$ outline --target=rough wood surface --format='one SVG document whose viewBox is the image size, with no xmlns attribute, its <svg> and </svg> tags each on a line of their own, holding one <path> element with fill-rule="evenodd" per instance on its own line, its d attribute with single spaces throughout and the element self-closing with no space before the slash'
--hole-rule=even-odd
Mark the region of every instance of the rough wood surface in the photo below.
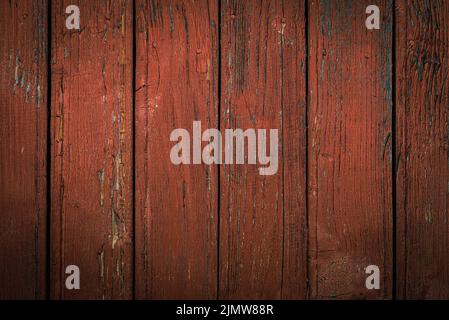
<svg viewBox="0 0 449 320">
<path fill-rule="evenodd" d="M 308 151 L 309 159 L 308 173 L 309 179 L 309 277 L 311 298 L 391 298 L 392 282 L 392 158 L 391 150 L 392 82 L 392 1 L 376 1 L 381 13 L 381 30 L 368 30 L 365 26 L 366 15 L 365 10 L 371 1 L 309 1 L 309 34 L 310 52 L 308 125 L 309 129 Z M 367 290 L 365 286 L 365 268 L 369 265 L 378 265 L 381 273 L 381 290 Z"/>
<path fill-rule="evenodd" d="M 448 70 L 449 58 L 449 3 L 445 1 L 434 1 L 398 0 L 397 4 L 396 45 L 397 90 L 396 101 L 397 127 L 397 160 L 398 164 L 397 177 L 397 290 L 399 298 L 418 299 L 449 299 L 449 265 L 448 216 L 449 172 L 448 160 L 449 94 Z"/>
<path fill-rule="evenodd" d="M 391 299 L 394 292 L 399 299 L 449 299 L 448 217 L 449 177 L 449 68 L 449 3 L 442 0 L 272 0 L 60 0 L 0 0 L 0 221 L 0 299 L 177 299 Z M 218 128 L 224 138 L 226 129 L 279 129 L 279 165 L 275 175 L 259 175 L 262 164 L 174 165 L 170 159 L 172 130 L 182 128 L 189 132 L 193 151 L 193 121 L 201 121 L 202 130 Z M 66 290 L 66 266 L 77 265 L 81 272 L 81 290 Z M 80 7 L 81 30 L 66 29 L 66 7 L 74 4 Z M 380 7 L 381 30 L 368 30 L 365 25 L 367 5 Z M 366 290 L 366 266 L 379 265 L 381 290 Z"/>
<path fill-rule="evenodd" d="M 170 162 L 170 150 L 176 143 L 170 141 L 170 134 L 174 129 L 183 128 L 189 131 L 192 139 L 192 121 L 201 121 L 202 129 L 218 128 L 218 12 L 217 1 L 155 1 L 137 0 L 136 8 L 136 153 L 136 297 L 158 299 L 168 298 L 211 299 L 216 297 L 217 283 L 217 166 L 203 164 L 175 165 Z"/>
<path fill-rule="evenodd" d="M 133 36 L 132 17 L 132 4 L 129 0 L 115 1 L 80 1 L 81 30 L 68 30 L 65 25 L 65 9 L 72 1 L 53 1 L 52 6 L 52 101 L 52 191 L 51 238 L 51 297 L 74 299 L 119 299 L 132 297 L 133 262 L 132 183 L 133 170 L 132 165 L 132 109 L 132 42 Z M 79 266 L 81 273 L 81 290 L 67 290 L 65 286 L 65 267 L 72 264 Z"/>
<path fill-rule="evenodd" d="M 274 299 L 281 298 L 284 283 L 286 298 L 304 298 L 306 289 L 305 192 L 305 105 L 305 12 L 304 3 L 300 1 L 230 1 L 222 1 L 221 16 L 221 37 L 222 41 L 221 54 L 222 75 L 221 80 L 221 129 L 238 128 L 245 130 L 250 128 L 279 129 L 279 167 L 276 175 L 259 175 L 259 165 L 250 164 L 224 165 L 220 168 L 220 264 L 219 268 L 220 282 L 219 299 Z"/>
<path fill-rule="evenodd" d="M 46 197 L 47 111 L 47 1 L 0 1 L 0 24 L 0 172 L 1 189 L 0 196 L 0 299 L 43 299 L 46 295 L 45 279 L 46 273 L 46 222 L 47 208 Z"/>
</svg>

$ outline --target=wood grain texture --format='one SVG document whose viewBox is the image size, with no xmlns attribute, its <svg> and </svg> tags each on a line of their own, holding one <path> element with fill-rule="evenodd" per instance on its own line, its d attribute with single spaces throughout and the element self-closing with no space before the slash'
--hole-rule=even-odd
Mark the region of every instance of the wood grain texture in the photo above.
<svg viewBox="0 0 449 320">
<path fill-rule="evenodd" d="M 218 1 L 153 1 L 137 0 L 136 5 L 136 43 L 137 47 L 136 74 L 136 282 L 136 298 L 167 299 L 212 299 L 216 297 L 217 284 L 217 169 L 215 165 L 196 164 L 186 165 L 174 165 L 170 160 L 170 151 L 176 142 L 170 142 L 171 131 L 178 128 L 187 129 L 192 137 L 192 121 L 201 121 L 202 130 L 218 127 Z"/>
<path fill-rule="evenodd" d="M 397 180 L 397 281 L 398 297 L 404 299 L 449 299 L 449 243 L 448 239 L 449 161 L 449 139 L 448 135 L 449 119 L 449 84 L 448 80 L 449 48 L 449 3 L 445 1 L 414 1 L 398 0 L 397 5 L 396 43 L 397 79 L 396 111 L 397 119 L 397 157 L 398 161 Z"/>
<path fill-rule="evenodd" d="M 449 235 L 448 224 L 449 178 L 449 2 L 441 0 L 142 0 L 4 0 L 0 2 L 0 269 L 0 299 L 11 299 L 185 299 L 391 299 L 395 287 L 398 299 L 449 299 Z M 189 131 L 193 149 L 193 121 L 201 121 L 202 129 L 218 128 L 224 139 L 226 129 L 279 129 L 279 165 L 275 175 L 259 175 L 262 164 L 176 165 L 170 161 L 170 150 L 177 143 L 169 140 L 171 131 L 180 127 Z M 81 268 L 81 290 L 65 290 L 65 267 L 74 264 Z M 366 290 L 366 266 L 378 265 L 381 272 L 381 290 Z M 81 10 L 81 30 L 66 29 L 66 6 L 76 4 Z M 374 4 L 380 8 L 381 30 L 366 30 L 366 6 Z M 394 234 L 396 238 L 396 267 L 393 263 Z"/>
<path fill-rule="evenodd" d="M 65 9 L 72 1 L 54 1 L 52 7 L 52 115 L 52 200 L 51 233 L 51 297 L 55 299 L 119 299 L 132 297 L 133 262 L 132 247 L 133 226 L 132 221 L 132 96 L 132 3 L 128 1 L 86 1 L 78 1 L 81 17 L 81 30 L 68 30 L 65 25 Z M 65 290 L 65 267 L 72 264 L 77 265 L 81 272 L 81 290 Z"/>
<path fill-rule="evenodd" d="M 222 165 L 220 175 L 220 263 L 219 270 L 220 280 L 219 299 L 259 299 L 300 298 L 306 295 L 306 231 L 305 162 L 306 158 L 305 111 L 306 104 L 305 93 L 305 9 L 303 1 L 227 1 L 222 1 L 221 15 L 222 23 L 221 30 L 222 34 L 221 59 L 222 71 L 221 84 L 221 123 L 222 135 L 226 129 L 279 129 L 279 167 L 276 175 L 259 175 L 259 165 L 249 164 Z"/>
<path fill-rule="evenodd" d="M 308 148 L 309 160 L 308 172 L 309 178 L 309 242 L 310 298 L 341 298 L 391 298 L 392 282 L 392 178 L 391 160 L 392 72 L 392 1 L 376 1 L 381 13 L 381 30 L 368 30 L 365 26 L 367 1 L 322 1 L 309 1 L 310 62 L 309 79 L 309 110 L 308 114 L 309 134 Z M 365 286 L 365 268 L 369 265 L 378 265 L 381 273 L 381 290 L 367 290 Z"/>
<path fill-rule="evenodd" d="M 33 1 L 0 1 L 0 10 L 2 17 L 0 21 L 0 110 L 0 179 L 1 183 L 0 202 L 0 299 L 43 299 L 46 295 L 45 281 L 46 253 L 46 225 L 47 205 L 46 201 L 47 107 L 47 1 Z"/>
</svg>

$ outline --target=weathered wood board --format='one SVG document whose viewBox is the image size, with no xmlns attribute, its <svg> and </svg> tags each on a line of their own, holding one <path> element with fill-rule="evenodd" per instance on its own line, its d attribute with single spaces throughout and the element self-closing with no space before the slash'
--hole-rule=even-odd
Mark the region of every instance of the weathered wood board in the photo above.
<svg viewBox="0 0 449 320">
<path fill-rule="evenodd" d="M 305 4 L 300 1 L 231 1 L 222 1 L 221 16 L 221 92 L 220 127 L 223 133 L 226 129 L 277 129 L 279 137 L 278 168 L 273 175 L 260 175 L 260 165 L 250 164 L 227 164 L 220 167 L 220 230 L 219 249 L 220 259 L 219 272 L 220 280 L 219 299 L 256 299 L 303 298 L 306 294 L 306 173 L 305 169 L 306 159 L 306 69 Z M 258 141 L 258 148 L 263 148 Z M 265 147 L 270 150 L 269 143 Z"/>
<path fill-rule="evenodd" d="M 47 1 L 0 1 L 0 10 L 2 17 L 0 21 L 0 178 L 1 185 L 0 200 L 0 299 L 42 299 L 46 297 L 46 279 L 47 169 L 47 30 Z"/>
<path fill-rule="evenodd" d="M 372 3 L 368 1 L 309 1 L 309 58 L 308 127 L 309 227 L 309 267 L 310 297 L 320 299 L 343 298 L 391 298 L 392 292 L 392 152 L 392 17 L 393 9 L 391 0 L 375 1 L 381 12 L 381 30 L 368 30 L 365 25 L 365 8 Z M 370 265 L 378 265 L 381 275 L 381 290 L 367 290 L 365 286 L 365 268 Z"/>
<path fill-rule="evenodd" d="M 169 139 L 172 131 L 178 128 L 186 129 L 192 134 L 193 121 L 200 121 L 203 129 L 218 128 L 218 1 L 155 1 L 137 0 L 136 8 L 136 183 L 136 299 L 173 299 L 178 298 L 201 299 L 212 299 L 216 297 L 217 287 L 217 166 L 204 164 L 174 165 L 170 159 L 170 150 L 176 144 Z"/>
<path fill-rule="evenodd" d="M 449 3 L 445 1 L 414 1 L 398 0 L 397 4 L 396 45 L 396 81 L 397 85 L 396 100 L 397 138 L 396 156 L 397 162 L 397 289 L 398 299 L 449 299 L 449 255 L 448 226 L 449 172 L 448 158 L 449 96 L 448 68 L 449 60 Z"/>
<path fill-rule="evenodd" d="M 133 169 L 132 165 L 133 119 L 133 24 L 132 1 L 89 1 L 78 2 L 81 15 L 80 31 L 66 29 L 66 8 L 72 1 L 53 1 L 52 6 L 52 50 L 51 71 L 52 79 L 51 114 L 52 142 L 51 165 L 52 178 L 51 185 L 51 298 L 56 299 L 130 299 L 133 293 L 133 202 L 132 185 Z M 79 290 L 67 290 L 65 284 L 67 265 L 78 265 L 82 276 Z"/>
</svg>

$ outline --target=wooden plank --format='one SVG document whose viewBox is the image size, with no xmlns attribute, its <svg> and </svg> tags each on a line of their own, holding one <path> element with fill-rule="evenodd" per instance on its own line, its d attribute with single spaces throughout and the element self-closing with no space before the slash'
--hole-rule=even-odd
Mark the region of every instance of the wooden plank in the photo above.
<svg viewBox="0 0 449 320">
<path fill-rule="evenodd" d="M 309 160 L 309 264 L 310 298 L 390 298 L 392 287 L 392 235 L 391 160 L 392 70 L 392 2 L 388 0 L 376 1 L 381 13 L 381 30 L 368 30 L 365 26 L 366 15 L 365 10 L 371 1 L 329 1 L 309 1 L 310 62 L 309 77 L 309 110 L 308 114 L 309 134 L 308 148 Z M 380 270 L 380 290 L 367 290 L 365 286 L 365 268 L 369 265 L 377 265 Z"/>
<path fill-rule="evenodd" d="M 306 1 L 287 0 L 281 2 L 282 13 L 281 46 L 280 50 L 281 58 L 281 92 L 282 132 L 282 143 L 283 207 L 283 248 L 282 299 L 305 299 L 307 294 L 307 236 L 307 164 L 307 118 L 306 111 L 307 105 L 306 76 L 307 62 L 306 58 L 307 52 L 306 23 Z"/>
<path fill-rule="evenodd" d="M 2 222 L 0 228 L 0 299 L 43 299 L 46 295 L 45 277 L 46 271 L 46 204 L 47 101 L 47 1 L 33 1 L 0 1 L 0 10 L 2 17 L 0 24 L 0 106 L 0 180 L 2 185 L 0 193 L 0 210 Z"/>
<path fill-rule="evenodd" d="M 397 51 L 397 93 L 396 98 L 397 132 L 397 159 L 398 163 L 397 178 L 397 297 L 404 299 L 449 299 L 449 248 L 447 219 L 448 221 L 449 179 L 448 154 L 449 100 L 448 66 L 449 62 L 449 3 L 445 1 L 430 1 L 398 0 L 397 5 L 396 45 Z"/>
<path fill-rule="evenodd" d="M 222 36 L 221 62 L 222 68 L 221 123 L 222 135 L 226 129 L 279 129 L 279 167 L 274 175 L 259 175 L 259 165 L 249 164 L 226 164 L 221 167 L 220 178 L 220 282 L 219 299 L 258 299 L 303 298 L 306 292 L 306 226 L 305 167 L 306 159 L 305 110 L 306 106 L 305 91 L 305 9 L 303 1 L 230 1 L 222 1 Z"/>
<path fill-rule="evenodd" d="M 193 165 L 174 165 L 170 159 L 170 152 L 175 143 L 170 141 L 171 130 L 182 128 L 192 133 L 193 121 L 201 121 L 202 129 L 218 127 L 218 14 L 217 1 L 157 1 L 137 0 L 136 8 L 136 156 L 136 298 L 167 299 L 211 299 L 216 297 L 217 279 L 217 169 L 215 165 L 197 164 Z"/>
<path fill-rule="evenodd" d="M 81 30 L 67 30 L 65 9 L 72 1 L 53 1 L 52 8 L 52 157 L 51 277 L 51 297 L 55 299 L 119 299 L 132 297 L 133 262 L 132 245 L 133 226 L 132 221 L 132 117 L 132 40 L 133 36 L 132 17 L 132 2 L 123 0 L 111 2 L 79 1 Z M 80 268 L 81 280 L 81 290 L 66 290 L 65 285 L 65 267 L 73 264 Z"/>
</svg>

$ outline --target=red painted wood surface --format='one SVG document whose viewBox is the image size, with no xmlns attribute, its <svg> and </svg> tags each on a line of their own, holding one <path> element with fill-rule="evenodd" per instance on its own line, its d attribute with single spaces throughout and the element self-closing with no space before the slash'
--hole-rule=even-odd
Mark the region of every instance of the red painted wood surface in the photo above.
<svg viewBox="0 0 449 320">
<path fill-rule="evenodd" d="M 309 277 L 311 298 L 391 298 L 392 282 L 392 171 L 391 167 L 392 85 L 392 1 L 376 1 L 381 11 L 381 30 L 368 30 L 365 26 L 365 9 L 371 1 L 309 1 L 309 101 L 308 118 L 309 132 L 308 149 L 309 163 L 308 167 L 309 185 Z M 367 290 L 365 286 L 365 268 L 369 265 L 378 265 L 381 273 L 381 290 Z"/>
<path fill-rule="evenodd" d="M 46 268 L 46 238 L 47 192 L 46 188 L 47 110 L 47 1 L 0 1 L 0 10 L 2 17 L 0 21 L 0 154 L 0 180 L 1 184 L 0 201 L 0 299 L 44 299 L 46 294 L 45 282 Z"/>
<path fill-rule="evenodd" d="M 306 223 L 305 206 L 306 202 L 305 165 L 306 154 L 305 115 L 306 100 L 305 95 L 305 12 L 304 3 L 297 1 L 223 1 L 221 11 L 222 31 L 221 63 L 222 67 L 221 88 L 221 123 L 222 135 L 227 128 L 237 129 L 279 129 L 279 167 L 276 175 L 259 175 L 259 165 L 250 164 L 224 165 L 220 168 L 220 283 L 219 298 L 228 299 L 275 299 L 283 297 L 283 288 L 285 298 L 300 298 L 306 295 Z"/>
<path fill-rule="evenodd" d="M 66 18 L 65 9 L 72 1 L 52 2 L 52 59 L 51 63 L 52 81 L 51 113 L 52 137 L 52 175 L 51 194 L 52 198 L 51 227 L 51 297 L 55 299 L 63 298 L 76 299 L 119 299 L 132 297 L 133 262 L 132 159 L 132 121 L 133 117 L 132 68 L 132 43 L 133 35 L 131 2 L 123 0 L 113 2 L 79 1 L 81 24 L 80 30 L 67 30 L 65 23 Z M 81 290 L 69 290 L 65 288 L 66 266 L 74 264 L 81 269 Z"/>
<path fill-rule="evenodd" d="M 391 299 L 395 287 L 398 299 L 449 298 L 449 277 L 447 213 L 448 199 L 448 69 L 449 6 L 445 1 L 391 0 L 364 1 L 310 0 L 220 0 L 51 1 L 0 1 L 0 183 L 0 299 L 133 299 L 259 299 Z M 259 175 L 260 164 L 209 164 L 173 165 L 170 160 L 170 133 L 179 127 L 193 133 L 192 121 L 201 121 L 203 131 L 210 128 L 225 129 L 279 129 L 279 163 L 276 175 Z M 81 268 L 81 290 L 65 289 L 65 267 L 74 264 Z M 67 30 L 65 8 L 72 4 L 80 6 L 81 30 Z M 381 272 L 381 290 L 366 290 L 367 265 L 378 265 Z M 380 7 L 381 30 L 366 30 L 367 5 Z M 396 266 L 392 263 L 396 239 Z"/>
<path fill-rule="evenodd" d="M 169 299 L 177 298 L 212 299 L 216 297 L 217 285 L 217 166 L 203 164 L 175 165 L 170 162 L 170 150 L 176 144 L 169 139 L 172 129 L 183 128 L 189 131 L 192 139 L 192 121 L 201 121 L 203 131 L 208 128 L 218 128 L 218 12 L 217 1 L 151 1 L 137 0 L 136 6 L 136 205 L 136 298 Z"/>
<path fill-rule="evenodd" d="M 449 3 L 445 1 L 409 1 L 401 0 L 397 2 L 396 47 L 397 88 L 396 101 L 397 127 L 397 244 L 397 287 L 398 297 L 404 299 L 449 299 L 449 272 L 448 211 L 449 175 L 448 158 L 449 84 L 448 80 L 449 48 Z"/>
</svg>

